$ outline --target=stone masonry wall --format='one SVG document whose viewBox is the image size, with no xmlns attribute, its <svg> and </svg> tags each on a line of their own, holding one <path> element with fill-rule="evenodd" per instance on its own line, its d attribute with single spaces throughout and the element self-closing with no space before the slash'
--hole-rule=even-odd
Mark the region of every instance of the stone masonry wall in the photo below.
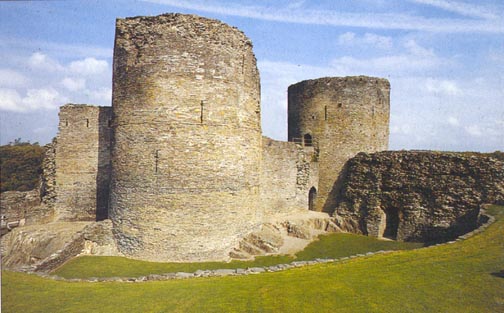
<svg viewBox="0 0 504 313">
<path fill-rule="evenodd" d="M 55 205 L 56 219 L 62 221 L 92 221 L 107 218 L 110 172 L 110 144 L 111 130 L 110 126 L 111 114 L 111 108 L 82 105 L 68 104 L 60 108 L 59 119 L 59 131 L 57 137 L 55 164 L 56 187 L 55 185 L 56 198 Z"/>
<path fill-rule="evenodd" d="M 342 190 L 338 198 L 338 205 L 335 215 L 340 222 L 342 228 L 348 231 L 404 241 L 418 241 L 423 242 L 449 240 L 475 229 L 478 225 L 480 205 L 487 203 L 504 204 L 504 162 L 484 154 L 464 153 L 416 152 L 399 151 L 369 154 L 361 153 L 347 162 L 348 167 Z"/>
<path fill-rule="evenodd" d="M 261 171 L 261 144 L 259 76 L 250 40 L 240 31 L 221 22 L 192 15 L 166 14 L 154 17 L 137 17 L 117 20 L 114 55 L 113 94 L 114 128 L 110 216 L 114 225 L 114 232 L 120 251 L 130 257 L 153 260 L 192 261 L 228 258 L 228 252 L 237 244 L 239 239 L 257 227 L 262 216 L 262 208 L 259 198 L 259 183 Z"/>
<path fill-rule="evenodd" d="M 40 195 L 42 203 L 49 208 L 54 209 L 54 205 L 56 201 L 56 167 L 55 163 L 56 159 L 56 147 L 57 143 L 56 138 L 53 138 L 52 142 L 44 146 L 45 152 L 44 157 L 42 163 L 42 172 L 40 186 Z"/>
<path fill-rule="evenodd" d="M 389 124 L 389 101 L 390 85 L 387 80 L 373 77 L 359 76 L 355 77 L 334 77 L 303 81 L 289 87 L 288 92 L 288 137 L 290 141 L 310 135 L 318 156 L 320 176 L 319 185 L 319 191 L 315 207 L 318 211 L 332 212 L 335 208 L 334 195 L 339 187 L 338 177 L 343 170 L 345 162 L 359 152 L 372 152 L 386 150 L 388 146 Z"/>
<path fill-rule="evenodd" d="M 276 141 L 263 136 L 263 157 L 261 183 L 261 201 L 264 205 L 265 209 L 265 215 L 270 216 L 280 213 L 286 214 L 307 211 L 309 204 L 309 193 L 311 188 L 318 189 L 318 164 L 314 160 L 314 151 L 313 147 L 306 147 L 290 142 L 286 142 Z"/>
</svg>

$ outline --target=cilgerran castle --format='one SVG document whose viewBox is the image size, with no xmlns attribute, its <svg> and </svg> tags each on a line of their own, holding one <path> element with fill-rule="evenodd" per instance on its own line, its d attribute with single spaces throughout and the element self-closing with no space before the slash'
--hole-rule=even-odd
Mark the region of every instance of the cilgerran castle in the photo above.
<svg viewBox="0 0 504 313">
<path fill-rule="evenodd" d="M 389 120 L 389 82 L 384 79 L 365 77 L 326 78 L 304 81 L 288 87 L 288 142 L 280 142 L 261 136 L 260 83 L 251 41 L 240 31 L 221 22 L 192 15 L 168 14 L 154 17 L 136 17 L 117 20 L 113 72 L 113 99 L 111 108 L 69 104 L 61 107 L 59 130 L 55 147 L 55 207 L 56 221 L 78 221 L 111 219 L 116 242 L 120 251 L 126 255 L 142 259 L 165 260 L 217 259 L 225 257 L 241 238 L 258 228 L 268 217 L 278 214 L 292 214 L 309 210 L 334 212 L 333 199 L 330 195 L 345 162 L 360 151 L 373 152 L 387 149 Z"/>
<path fill-rule="evenodd" d="M 2 266 L 11 269 L 48 272 L 79 254 L 116 255 L 153 261 L 193 261 L 243 259 L 270 253 L 291 253 L 302 248 L 323 231 L 343 231 L 402 241 L 436 242 L 452 240 L 475 229 L 488 219 L 481 208 L 488 203 L 504 204 L 504 156 L 499 151 L 491 154 L 420 151 L 386 151 L 388 142 L 390 85 L 387 80 L 362 76 L 308 80 L 290 86 L 288 90 L 288 142 L 276 141 L 262 136 L 261 128 L 259 75 L 250 40 L 240 31 L 218 21 L 192 15 L 167 14 L 154 17 L 136 17 L 117 20 L 114 55 L 112 107 L 67 104 L 60 108 L 59 135 L 46 148 L 40 189 L 27 192 L 5 192 L 1 194 L 2 226 L 1 248 Z"/>
</svg>

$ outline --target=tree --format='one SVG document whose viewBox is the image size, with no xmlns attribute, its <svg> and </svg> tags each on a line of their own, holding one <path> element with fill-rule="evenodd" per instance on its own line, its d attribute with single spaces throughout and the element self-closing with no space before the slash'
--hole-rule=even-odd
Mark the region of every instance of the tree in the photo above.
<svg viewBox="0 0 504 313">
<path fill-rule="evenodd" d="M 31 144 L 28 142 L 23 142 L 20 137 L 7 145 L 0 146 L 0 192 L 13 190 L 22 191 L 26 191 L 34 189 L 38 185 L 40 176 L 42 172 L 42 163 L 44 152 L 44 148 L 40 147 L 38 143 Z"/>
</svg>

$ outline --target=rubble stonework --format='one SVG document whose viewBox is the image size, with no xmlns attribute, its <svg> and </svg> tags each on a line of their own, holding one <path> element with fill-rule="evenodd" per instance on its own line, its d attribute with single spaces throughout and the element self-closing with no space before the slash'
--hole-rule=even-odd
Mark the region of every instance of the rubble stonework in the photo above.
<svg viewBox="0 0 504 313">
<path fill-rule="evenodd" d="M 318 164 L 314 161 L 315 155 L 313 147 L 304 147 L 295 143 L 278 141 L 263 136 L 263 156 L 260 194 L 261 202 L 265 209 L 265 218 L 277 214 L 290 214 L 306 211 L 309 205 L 309 194 L 311 189 L 318 189 Z"/>
<path fill-rule="evenodd" d="M 418 241 L 423 242 L 451 240 L 478 227 L 481 205 L 487 203 L 504 204 L 504 162 L 484 154 L 466 153 L 398 151 L 369 154 L 361 153 L 348 161 L 346 175 L 335 212 L 341 228 L 347 231 L 404 241 Z"/>
<path fill-rule="evenodd" d="M 55 187 L 56 199 L 54 204 L 57 221 L 91 221 L 103 219 L 107 217 L 109 190 L 110 164 L 111 108 L 72 104 L 68 104 L 60 107 L 59 118 L 59 129 L 55 151 Z"/>
<path fill-rule="evenodd" d="M 44 146 L 45 150 L 44 157 L 42 163 L 42 174 L 40 178 L 40 195 L 42 203 L 46 206 L 52 210 L 54 209 L 54 204 L 56 200 L 56 168 L 55 163 L 56 147 L 57 141 L 55 137 L 51 143 Z"/>
<path fill-rule="evenodd" d="M 259 182 L 261 171 L 261 141 L 259 76 L 251 41 L 240 31 L 221 22 L 192 15 L 168 14 L 154 17 L 137 17 L 117 20 L 114 59 L 113 102 L 115 136 L 113 141 L 110 216 L 120 251 L 132 257 L 154 260 L 224 259 L 240 238 L 260 225 L 263 209 L 259 200 Z"/>
</svg>

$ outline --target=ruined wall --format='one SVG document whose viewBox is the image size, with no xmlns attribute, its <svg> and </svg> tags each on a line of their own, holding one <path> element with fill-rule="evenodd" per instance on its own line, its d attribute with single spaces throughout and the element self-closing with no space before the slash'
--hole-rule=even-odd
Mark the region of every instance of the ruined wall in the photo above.
<svg viewBox="0 0 504 313">
<path fill-rule="evenodd" d="M 54 211 L 54 207 L 56 200 L 56 163 L 55 165 L 56 157 L 56 147 L 57 143 L 56 138 L 53 138 L 52 142 L 44 146 L 45 150 L 44 157 L 42 161 L 42 172 L 40 186 L 40 194 L 41 200 L 44 205 Z"/>
<path fill-rule="evenodd" d="M 111 114 L 111 108 L 82 105 L 68 104 L 60 108 L 59 117 L 59 131 L 57 137 L 55 160 L 56 199 L 55 203 L 56 219 L 63 221 L 85 221 L 100 220 L 107 217 L 110 174 L 110 144 L 111 130 L 110 126 Z"/>
<path fill-rule="evenodd" d="M 338 207 L 335 213 L 345 230 L 404 241 L 434 241 L 452 239 L 477 227 L 480 205 L 486 203 L 504 204 L 504 162 L 484 154 L 461 153 L 416 152 L 399 151 L 370 154 L 361 153 L 349 160 L 347 174 L 344 180 L 344 185 L 338 198 Z"/>
<path fill-rule="evenodd" d="M 117 20 L 114 59 L 113 97 L 114 129 L 110 216 L 114 224 L 114 231 L 120 251 L 131 257 L 154 260 L 193 260 L 224 259 L 240 237 L 250 232 L 260 222 L 262 211 L 259 196 L 259 187 L 261 154 L 260 99 L 259 76 L 250 40 L 241 32 L 221 22 L 192 15 L 167 14 L 154 17 L 137 17 Z"/>
<path fill-rule="evenodd" d="M 261 181 L 261 201 L 264 205 L 265 209 L 265 215 L 269 216 L 280 213 L 283 214 L 302 212 L 308 210 L 309 204 L 309 194 L 311 188 L 318 189 L 318 165 L 314 160 L 314 151 L 313 147 L 306 147 L 290 142 L 286 142 L 276 141 L 263 136 L 263 157 Z"/>
<path fill-rule="evenodd" d="M 359 152 L 372 152 L 386 150 L 388 146 L 389 124 L 389 103 L 390 85 L 387 80 L 373 77 L 357 76 L 359 77 L 334 77 L 303 81 L 290 86 L 288 90 L 288 137 L 290 141 L 310 135 L 312 143 L 318 153 L 320 177 L 319 184 L 319 191 L 315 205 L 316 210 L 330 212 L 334 210 L 335 204 L 332 200 L 339 185 L 338 178 L 346 161 Z M 305 141 L 309 144 L 309 137 Z"/>
<path fill-rule="evenodd" d="M 34 214 L 33 209 L 40 206 L 40 199 L 38 190 L 35 189 L 30 191 L 7 191 L 0 193 L 0 206 L 2 229 L 8 223 L 17 222 L 23 220 L 20 224 L 24 225 L 29 217 L 31 223 L 35 219 L 40 221 L 40 217 Z"/>
</svg>

